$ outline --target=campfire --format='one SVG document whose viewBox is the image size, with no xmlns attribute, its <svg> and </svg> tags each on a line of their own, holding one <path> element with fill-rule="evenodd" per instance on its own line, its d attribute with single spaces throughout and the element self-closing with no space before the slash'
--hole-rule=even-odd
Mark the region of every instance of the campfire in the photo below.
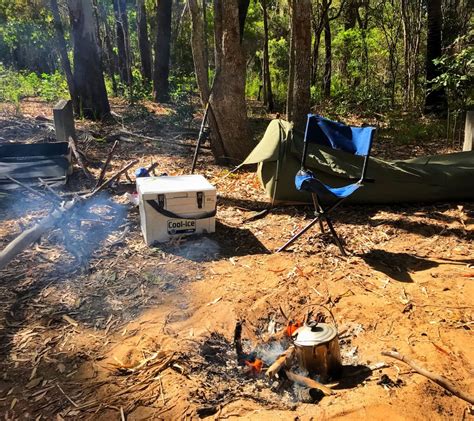
<svg viewBox="0 0 474 421">
<path fill-rule="evenodd" d="M 237 321 L 234 335 L 234 344 L 237 356 L 237 360 L 244 373 L 249 376 L 265 378 L 272 382 L 272 388 L 278 390 L 303 388 L 315 400 L 335 393 L 325 383 L 337 379 L 341 372 L 342 367 L 337 326 L 334 317 L 329 309 L 323 307 L 331 316 L 332 322 L 327 324 L 327 318 L 323 313 L 310 311 L 301 319 L 290 319 L 284 316 L 287 324 L 277 331 L 273 328 L 262 341 L 247 352 L 244 345 L 251 346 L 248 341 L 242 340 L 242 332 L 245 321 Z"/>
</svg>

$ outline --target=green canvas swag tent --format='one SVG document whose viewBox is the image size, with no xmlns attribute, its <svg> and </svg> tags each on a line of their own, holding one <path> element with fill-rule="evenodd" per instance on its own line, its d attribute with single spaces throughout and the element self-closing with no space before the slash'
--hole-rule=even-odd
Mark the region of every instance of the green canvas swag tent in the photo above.
<svg viewBox="0 0 474 421">
<path fill-rule="evenodd" d="M 355 192 L 346 202 L 350 203 L 378 204 L 474 200 L 474 152 L 460 152 L 458 153 L 422 157 L 408 160 L 386 161 L 371 157 L 368 165 L 367 178 L 374 180 Z M 300 168 L 300 162 L 303 146 L 303 137 L 294 131 L 291 123 L 281 120 L 273 120 L 269 125 L 262 139 L 241 165 L 258 164 L 258 176 L 268 196 L 275 202 L 296 202 L 311 203 L 310 193 L 301 192 L 296 189 L 294 182 L 295 175 Z M 315 172 L 320 180 L 329 185 L 337 187 L 350 183 L 360 176 L 363 158 L 345 152 L 310 144 L 306 163 L 306 167 Z"/>
</svg>

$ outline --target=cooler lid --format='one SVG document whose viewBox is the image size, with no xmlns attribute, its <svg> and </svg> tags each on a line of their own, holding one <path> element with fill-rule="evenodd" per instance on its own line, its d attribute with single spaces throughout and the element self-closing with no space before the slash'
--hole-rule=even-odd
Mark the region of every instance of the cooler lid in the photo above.
<svg viewBox="0 0 474 421">
<path fill-rule="evenodd" d="M 215 187 L 211 184 L 201 175 L 183 175 L 181 176 L 171 176 L 149 177 L 140 177 L 136 179 L 137 190 L 142 196 L 149 195 L 163 194 L 181 192 L 194 192 L 215 191 Z"/>
</svg>

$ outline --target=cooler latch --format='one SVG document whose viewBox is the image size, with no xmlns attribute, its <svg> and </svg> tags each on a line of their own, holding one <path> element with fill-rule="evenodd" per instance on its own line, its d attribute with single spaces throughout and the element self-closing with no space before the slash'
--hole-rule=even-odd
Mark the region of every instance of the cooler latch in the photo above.
<svg viewBox="0 0 474 421">
<path fill-rule="evenodd" d="M 203 196 L 204 198 L 203 192 L 197 192 L 197 204 L 199 209 L 201 209 L 203 206 Z"/>
<path fill-rule="evenodd" d="M 159 208 L 164 209 L 165 205 L 165 195 L 163 194 L 159 194 L 158 197 L 158 204 Z"/>
</svg>

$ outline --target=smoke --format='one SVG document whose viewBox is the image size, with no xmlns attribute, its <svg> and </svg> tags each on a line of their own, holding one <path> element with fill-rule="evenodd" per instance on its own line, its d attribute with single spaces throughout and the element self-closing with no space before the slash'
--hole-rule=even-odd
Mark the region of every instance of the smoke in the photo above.
<svg viewBox="0 0 474 421">
<path fill-rule="evenodd" d="M 95 252 L 101 248 L 106 240 L 114 233 L 117 238 L 126 228 L 128 206 L 116 203 L 107 192 L 105 192 L 97 196 L 84 201 L 65 213 L 54 229 L 44 234 L 41 240 L 59 248 L 64 248 L 69 254 L 61 257 L 71 261 L 73 267 L 81 266 L 84 270 L 88 265 Z M 53 211 L 56 206 L 40 198 L 36 198 L 18 189 L 10 193 L 0 196 L 0 219 L 4 226 L 8 225 L 9 237 L 3 239 L 3 247 L 24 230 L 32 226 Z"/>
<path fill-rule="evenodd" d="M 287 347 L 284 346 L 282 342 L 278 341 L 274 341 L 269 343 L 263 344 L 257 346 L 256 353 L 260 359 L 262 359 L 266 365 L 270 365 L 283 353 L 284 353 Z"/>
<path fill-rule="evenodd" d="M 215 260 L 220 256 L 220 245 L 215 241 L 206 237 L 200 237 L 195 239 L 188 239 L 185 243 L 178 246 L 171 246 L 168 251 L 187 259 L 197 262 L 205 262 Z"/>
</svg>

